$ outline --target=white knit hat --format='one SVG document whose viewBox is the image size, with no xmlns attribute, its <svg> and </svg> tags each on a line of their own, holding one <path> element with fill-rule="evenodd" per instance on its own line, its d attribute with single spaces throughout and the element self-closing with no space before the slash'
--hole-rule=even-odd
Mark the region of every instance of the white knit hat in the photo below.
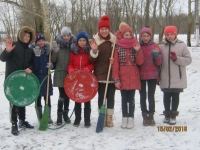
<svg viewBox="0 0 200 150">
<path fill-rule="evenodd" d="M 71 36 L 71 29 L 70 28 L 65 26 L 66 27 L 62 27 L 61 34 L 62 37 L 66 35 Z"/>
</svg>

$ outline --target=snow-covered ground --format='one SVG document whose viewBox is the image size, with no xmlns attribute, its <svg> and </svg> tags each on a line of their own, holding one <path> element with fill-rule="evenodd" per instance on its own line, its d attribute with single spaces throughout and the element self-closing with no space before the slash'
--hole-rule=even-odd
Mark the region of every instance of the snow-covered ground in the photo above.
<svg viewBox="0 0 200 150">
<path fill-rule="evenodd" d="M 158 85 L 155 93 L 156 103 L 156 109 L 155 116 L 156 126 L 152 126 L 144 127 L 142 124 L 142 119 L 139 100 L 139 93 L 137 90 L 135 97 L 136 106 L 134 124 L 134 129 L 123 129 L 120 127 L 121 123 L 121 96 L 119 91 L 116 91 L 115 100 L 114 128 L 104 127 L 103 132 L 99 133 L 95 132 L 98 117 L 97 104 L 97 95 L 92 101 L 92 108 L 91 119 L 92 125 L 89 129 L 84 127 L 83 113 L 81 123 L 79 127 L 73 127 L 72 123 L 65 125 L 62 129 L 54 130 L 49 129 L 45 131 L 38 131 L 38 123 L 35 111 L 34 104 L 32 104 L 26 107 L 27 113 L 27 120 L 36 127 L 33 129 L 27 129 L 20 132 L 19 136 L 13 136 L 11 133 L 11 125 L 9 121 L 9 104 L 4 95 L 3 85 L 5 64 L 0 62 L 0 88 L 1 95 L 0 98 L 0 149 L 11 150 L 32 150 L 30 149 L 39 150 L 61 150 L 65 149 L 70 150 L 104 150 L 134 150 L 132 149 L 140 150 L 144 149 L 149 150 L 153 149 L 158 150 L 172 149 L 179 150 L 199 150 L 200 146 L 200 105 L 199 101 L 200 95 L 200 67 L 199 63 L 200 57 L 200 48 L 194 47 L 189 48 L 193 59 L 192 64 L 187 67 L 188 83 L 188 88 L 180 95 L 179 114 L 177 118 L 177 123 L 174 127 L 174 132 L 169 132 L 165 131 L 161 133 L 158 129 L 170 127 L 162 122 L 164 116 L 162 113 L 164 108 L 162 94 Z M 56 119 L 58 92 L 57 88 L 54 88 L 54 94 L 52 97 L 52 117 L 55 124 Z M 71 100 L 70 105 L 70 114 L 71 114 L 75 103 Z M 179 38 L 185 41 L 186 36 L 180 34 Z M 55 128 L 57 127 L 54 123 L 51 127 Z M 70 120 L 74 121 L 74 114 Z"/>
</svg>

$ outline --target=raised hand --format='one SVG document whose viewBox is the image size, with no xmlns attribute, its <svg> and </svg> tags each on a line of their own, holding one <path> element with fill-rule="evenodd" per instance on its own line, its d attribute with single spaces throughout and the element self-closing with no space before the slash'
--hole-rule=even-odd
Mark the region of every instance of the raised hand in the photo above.
<svg viewBox="0 0 200 150">
<path fill-rule="evenodd" d="M 13 41 L 14 40 L 10 39 L 6 41 L 6 50 L 7 52 L 11 52 L 15 47 L 15 44 L 13 47 L 12 43 L 13 45 Z"/>
<path fill-rule="evenodd" d="M 159 46 L 156 44 L 155 44 L 153 49 L 152 52 L 153 56 L 156 57 L 158 56 L 159 50 Z"/>
<path fill-rule="evenodd" d="M 91 45 L 92 50 L 97 50 L 98 48 L 98 46 L 95 40 L 93 38 L 90 42 L 90 47 Z"/>
<path fill-rule="evenodd" d="M 137 40 L 133 45 L 133 47 L 137 53 L 140 49 L 140 44 Z"/>
<path fill-rule="evenodd" d="M 41 55 L 41 50 L 39 46 L 35 46 L 37 47 L 33 48 L 34 52 L 36 57 L 40 57 Z"/>
<path fill-rule="evenodd" d="M 58 45 L 56 41 L 53 41 L 52 44 L 52 49 L 56 54 L 59 50 L 59 43 Z"/>
</svg>

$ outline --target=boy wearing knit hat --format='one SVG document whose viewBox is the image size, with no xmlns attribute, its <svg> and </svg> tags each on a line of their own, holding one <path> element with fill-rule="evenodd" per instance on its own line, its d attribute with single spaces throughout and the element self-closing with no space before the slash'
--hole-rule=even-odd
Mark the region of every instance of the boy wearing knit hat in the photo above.
<svg viewBox="0 0 200 150">
<path fill-rule="evenodd" d="M 115 36 L 110 32 L 110 18 L 106 15 L 102 16 L 98 24 L 98 32 L 91 41 L 90 44 L 91 48 L 90 53 L 90 57 L 89 57 L 92 62 L 94 62 L 94 73 L 96 76 L 98 80 L 99 85 L 98 92 L 98 108 L 100 109 L 103 104 L 104 95 L 107 78 L 110 56 L 111 58 L 113 44 L 115 40 Z M 114 105 L 115 85 L 111 78 L 111 74 L 110 74 L 107 91 L 106 97 L 107 101 L 107 105 L 106 114 L 104 125 L 108 127 L 113 127 L 113 123 Z"/>
<path fill-rule="evenodd" d="M 52 46 L 52 57 L 51 61 L 55 64 L 56 64 L 55 70 L 66 70 L 67 67 L 69 62 L 70 53 L 71 45 L 76 42 L 76 38 L 72 33 L 70 28 L 68 27 L 63 27 L 60 34 L 56 37 L 56 41 L 53 41 Z M 64 80 L 68 72 L 64 71 L 58 71 L 54 73 L 54 78 L 53 83 L 54 87 L 58 87 L 59 93 L 58 103 L 57 116 L 57 120 L 56 124 L 59 125 L 63 124 L 62 123 L 62 118 L 63 118 L 65 122 L 70 123 L 70 119 L 68 115 L 69 109 L 69 102 L 70 102 L 69 98 L 66 94 L 64 90 Z"/>
<path fill-rule="evenodd" d="M 130 129 L 133 128 L 134 124 L 133 122 L 134 120 L 135 100 L 134 99 L 136 90 L 140 90 L 141 86 L 140 85 L 140 78 L 138 73 L 135 72 L 139 72 L 138 65 L 142 65 L 144 61 L 144 57 L 142 52 L 141 52 L 139 43 L 134 37 L 134 35 L 131 27 L 125 23 L 123 22 L 119 25 L 119 29 L 115 34 L 117 38 L 117 41 L 114 54 L 114 60 L 112 68 L 112 77 L 114 81 L 116 89 L 120 90 L 122 101 L 121 99 L 122 107 L 122 121 L 121 128 L 126 128 Z"/>
<path fill-rule="evenodd" d="M 34 57 L 33 73 L 35 74 L 38 79 L 40 83 L 45 79 L 48 74 L 48 68 L 51 69 L 53 69 L 53 65 L 50 61 L 49 63 L 50 45 L 49 43 L 45 41 L 45 37 L 44 34 L 40 33 L 37 33 L 36 36 L 35 44 L 30 45 L 30 49 L 31 47 L 33 49 L 35 54 Z M 46 95 L 47 89 L 46 84 L 47 86 L 47 80 L 45 80 L 40 89 L 40 93 L 39 95 L 36 103 L 37 105 L 35 106 L 37 110 L 38 115 L 37 115 L 39 120 L 42 119 L 42 110 L 43 108 L 41 102 L 42 97 L 43 97 L 45 102 L 46 100 Z M 49 124 L 53 123 L 53 120 L 51 118 L 51 101 L 50 96 L 54 95 L 53 94 L 53 89 L 51 76 L 50 75 L 49 90 L 48 101 L 48 105 L 50 109 L 49 114 L 49 118 L 48 122 Z"/>
<path fill-rule="evenodd" d="M 146 126 L 154 126 L 155 124 L 154 118 L 155 106 L 155 96 L 154 98 L 155 93 L 157 80 L 159 76 L 158 74 L 159 66 L 161 65 L 162 61 L 162 55 L 158 45 L 154 43 L 151 39 L 152 35 L 152 32 L 150 28 L 144 27 L 140 32 L 140 42 L 141 48 L 143 52 L 144 56 L 144 60 L 145 60 L 143 64 L 139 66 L 140 74 L 141 85 L 140 96 L 140 102 L 143 120 L 143 125 Z M 146 84 L 148 84 L 148 95 L 146 92 Z M 149 106 L 147 108 L 146 99 L 148 99 L 148 104 Z"/>
<path fill-rule="evenodd" d="M 73 73 L 76 70 L 81 70 L 81 69 L 87 72 L 92 72 L 94 69 L 94 65 L 89 59 L 89 37 L 87 33 L 83 31 L 77 34 L 77 40 L 75 44 L 74 42 L 71 46 L 70 58 L 69 63 L 67 70 L 69 73 Z M 91 109 L 91 105 L 90 101 L 84 103 L 84 118 L 85 126 L 86 128 L 90 127 L 91 124 L 90 119 Z M 81 107 L 81 103 L 75 102 L 75 120 L 73 125 L 76 127 L 78 127 L 80 123 L 81 119 L 81 113 L 82 109 Z"/>
<path fill-rule="evenodd" d="M 187 88 L 186 65 L 187 67 L 190 63 L 191 65 L 192 59 L 190 53 L 185 43 L 177 38 L 178 31 L 176 27 L 174 26 L 166 26 L 164 30 L 164 32 L 165 38 L 160 45 L 161 50 L 163 55 L 163 60 L 161 69 L 160 80 L 160 87 L 163 92 L 163 97 L 164 109 L 163 113 L 165 117 L 163 121 L 164 123 L 168 123 L 172 125 L 176 124 L 176 116 L 178 116 L 179 112 L 178 113 L 179 98 L 180 92 L 183 92 L 183 89 Z"/>
</svg>

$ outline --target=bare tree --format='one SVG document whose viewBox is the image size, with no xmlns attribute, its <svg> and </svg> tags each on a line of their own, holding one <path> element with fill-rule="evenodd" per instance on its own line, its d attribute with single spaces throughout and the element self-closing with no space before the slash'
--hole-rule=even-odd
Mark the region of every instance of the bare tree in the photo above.
<svg viewBox="0 0 200 150">
<path fill-rule="evenodd" d="M 192 22 L 192 18 L 191 5 L 191 0 L 188 0 L 188 26 L 187 39 L 187 46 L 191 47 L 191 36 Z"/>
</svg>

